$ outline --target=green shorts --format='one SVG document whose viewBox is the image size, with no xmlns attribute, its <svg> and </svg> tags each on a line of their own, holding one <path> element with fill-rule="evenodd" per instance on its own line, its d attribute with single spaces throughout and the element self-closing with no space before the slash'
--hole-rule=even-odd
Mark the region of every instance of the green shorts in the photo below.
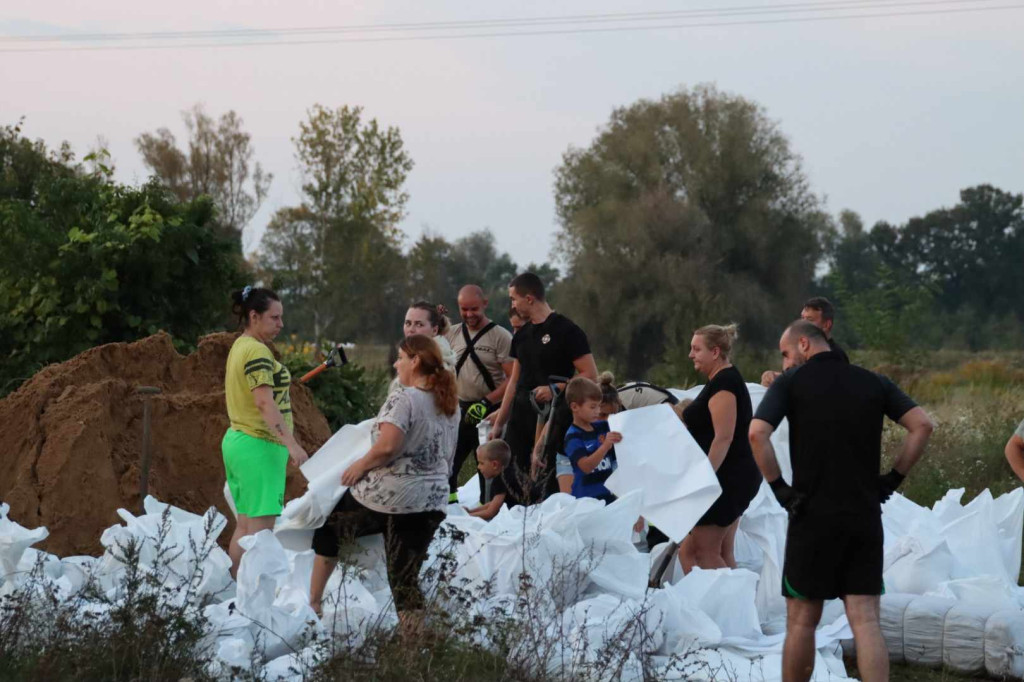
<svg viewBox="0 0 1024 682">
<path fill-rule="evenodd" d="M 240 431 L 229 428 L 222 439 L 222 451 L 228 487 L 235 503 L 236 513 L 251 517 L 280 515 L 283 509 L 288 452 L 286 447 L 274 442 L 254 437 Z"/>
</svg>

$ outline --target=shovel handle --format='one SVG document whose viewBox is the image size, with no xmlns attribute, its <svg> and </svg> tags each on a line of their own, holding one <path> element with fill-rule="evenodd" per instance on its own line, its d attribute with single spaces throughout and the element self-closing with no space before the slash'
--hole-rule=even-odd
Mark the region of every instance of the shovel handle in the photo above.
<svg viewBox="0 0 1024 682">
<path fill-rule="evenodd" d="M 326 361 L 315 368 L 308 372 L 299 379 L 299 383 L 306 383 L 327 369 L 328 369 L 329 365 Z"/>
</svg>

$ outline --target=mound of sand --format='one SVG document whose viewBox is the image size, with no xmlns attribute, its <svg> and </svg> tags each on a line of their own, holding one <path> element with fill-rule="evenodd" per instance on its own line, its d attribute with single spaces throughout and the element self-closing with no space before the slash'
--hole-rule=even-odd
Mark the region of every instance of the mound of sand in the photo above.
<svg viewBox="0 0 1024 682">
<path fill-rule="evenodd" d="M 148 491 L 164 502 L 201 514 L 212 504 L 232 519 L 222 493 L 225 480 L 219 444 L 228 425 L 223 387 L 225 362 L 236 334 L 211 334 L 200 341 L 197 351 L 186 357 L 176 352 L 168 335 L 160 333 L 131 344 L 119 343 L 95 347 L 66 362 L 47 367 L 0 403 L 0 500 L 11 505 L 11 517 L 26 527 L 46 526 L 51 533 L 41 548 L 61 556 L 100 553 L 99 537 L 105 528 L 118 522 L 116 508 L 140 509 L 143 398 L 135 390 L 140 386 L 157 386 L 163 393 L 151 397 L 153 452 Z M 292 398 L 297 439 L 311 454 L 331 436 L 330 428 L 305 387 L 293 385 Z M 286 500 L 303 494 L 305 479 L 290 463 Z"/>
</svg>

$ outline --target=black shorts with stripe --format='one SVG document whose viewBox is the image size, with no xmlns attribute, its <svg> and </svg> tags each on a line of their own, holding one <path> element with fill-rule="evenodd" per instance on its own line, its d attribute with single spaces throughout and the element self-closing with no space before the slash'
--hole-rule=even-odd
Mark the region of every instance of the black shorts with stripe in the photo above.
<svg viewBox="0 0 1024 682">
<path fill-rule="evenodd" d="M 816 600 L 839 598 L 848 595 L 879 595 L 884 593 L 882 574 L 883 562 L 883 529 L 880 515 L 842 515 L 803 515 L 791 520 L 788 528 L 783 571 L 782 592 L 783 597 Z"/>
</svg>

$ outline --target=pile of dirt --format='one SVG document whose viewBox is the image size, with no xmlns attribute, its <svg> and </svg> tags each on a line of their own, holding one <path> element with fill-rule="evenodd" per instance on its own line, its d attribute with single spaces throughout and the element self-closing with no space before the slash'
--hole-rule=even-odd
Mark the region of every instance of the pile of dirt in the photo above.
<svg viewBox="0 0 1024 682">
<path fill-rule="evenodd" d="M 176 352 L 168 334 L 160 333 L 131 344 L 119 343 L 95 347 L 66 362 L 47 367 L 0 403 L 0 500 L 11 505 L 10 517 L 26 527 L 47 526 L 51 535 L 39 548 L 62 556 L 101 553 L 99 538 L 104 529 L 118 522 L 117 507 L 140 511 L 140 467 L 143 426 L 143 397 L 136 390 L 141 386 L 158 387 L 162 393 L 151 397 L 153 452 L 148 491 L 162 501 L 200 514 L 213 505 L 232 519 L 222 493 L 225 480 L 220 443 L 228 424 L 224 394 L 224 367 L 235 334 L 215 334 L 202 338 L 196 351 L 186 357 Z M 296 438 L 311 454 L 332 435 L 326 420 L 315 406 L 308 388 L 293 384 L 292 396 Z M 286 500 L 302 494 L 306 480 L 290 463 Z"/>
</svg>

